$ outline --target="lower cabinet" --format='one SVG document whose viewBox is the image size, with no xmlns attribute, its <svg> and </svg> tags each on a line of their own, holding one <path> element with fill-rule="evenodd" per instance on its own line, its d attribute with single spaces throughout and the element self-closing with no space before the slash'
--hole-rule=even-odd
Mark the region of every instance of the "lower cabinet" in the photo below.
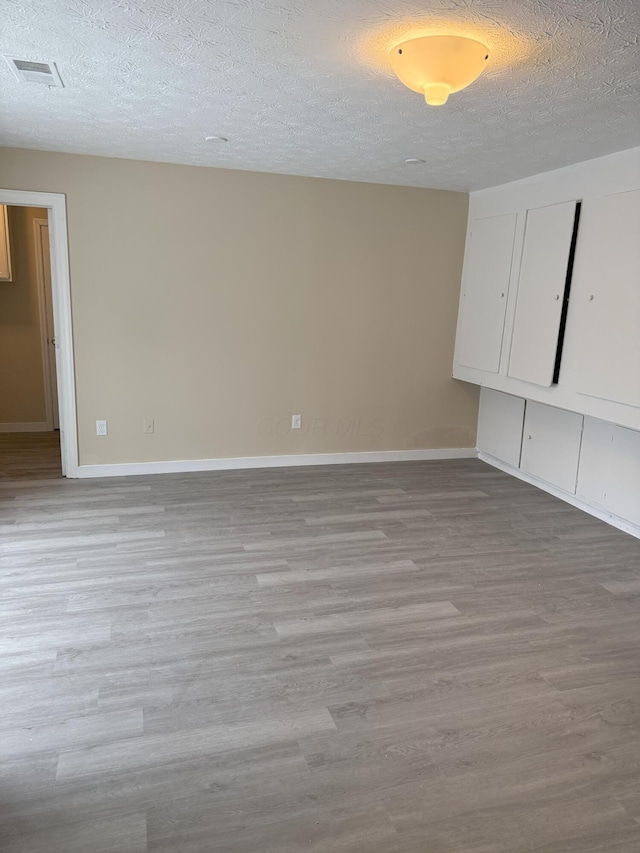
<svg viewBox="0 0 640 853">
<path fill-rule="evenodd" d="M 525 405 L 524 399 L 490 389 L 483 389 L 481 393 L 478 422 L 477 444 L 479 449 L 501 460 L 514 467 L 518 467 L 520 463 L 520 458 Z"/>
<path fill-rule="evenodd" d="M 529 401 L 526 406 L 520 468 L 525 472 L 558 487 L 571 494 L 575 494 L 583 423 L 583 415 Z"/>
<path fill-rule="evenodd" d="M 579 496 L 591 503 L 600 506 L 607 511 L 640 526 L 640 433 L 587 416 L 585 420 L 577 492 Z"/>
<path fill-rule="evenodd" d="M 478 430 L 478 450 L 570 495 L 574 495 L 589 506 L 636 527 L 640 532 L 640 432 L 594 418 L 483 388 L 481 393 Z"/>
</svg>

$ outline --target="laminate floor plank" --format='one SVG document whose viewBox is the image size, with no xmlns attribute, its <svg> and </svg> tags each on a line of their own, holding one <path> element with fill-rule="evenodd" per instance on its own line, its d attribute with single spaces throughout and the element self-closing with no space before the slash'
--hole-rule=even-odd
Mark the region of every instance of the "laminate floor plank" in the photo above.
<svg viewBox="0 0 640 853">
<path fill-rule="evenodd" d="M 30 484 L 34 481 L 48 485 L 47 478 L 61 479 L 61 463 L 60 438 L 58 430 L 49 432 L 0 433 L 0 485 L 4 485 L 4 481 L 16 482 L 23 479 Z"/>
<path fill-rule="evenodd" d="M 335 723 L 326 709 L 305 712 L 300 711 L 272 719 L 261 718 L 250 723 L 193 729 L 183 729 L 162 734 L 150 734 L 135 739 L 117 740 L 107 745 L 61 750 L 57 770 L 57 779 L 66 779 L 115 773 L 148 766 L 158 766 L 196 756 L 207 757 L 247 746 L 294 741 L 309 732 L 335 730 Z"/>
<path fill-rule="evenodd" d="M 78 815 L 61 815 L 62 823 L 50 825 L 46 828 L 35 832 L 23 832 L 17 835 L 5 836 L 2 840 L 2 853 L 88 853 L 144 853 L 148 850 L 145 812 L 129 813 L 123 811 L 115 821 L 112 817 L 101 820 L 80 820 Z"/>
<path fill-rule="evenodd" d="M 60 479 L 56 443 L 48 433 L 0 437 L 0 848 L 9 853 L 477 853 L 634 853 L 640 849 L 640 671 L 638 656 L 640 609 L 640 542 L 477 460 L 204 473 L 76 481 Z"/>
</svg>

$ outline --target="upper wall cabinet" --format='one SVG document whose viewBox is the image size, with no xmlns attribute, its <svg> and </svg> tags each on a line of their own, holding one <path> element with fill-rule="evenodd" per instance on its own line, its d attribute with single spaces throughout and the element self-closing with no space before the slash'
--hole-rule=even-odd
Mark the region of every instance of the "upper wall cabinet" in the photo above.
<svg viewBox="0 0 640 853">
<path fill-rule="evenodd" d="M 466 244 L 453 374 L 456 379 L 640 431 L 640 147 L 513 183 L 471 193 L 469 212 L 470 234 Z"/>
<path fill-rule="evenodd" d="M 523 248 L 520 270 L 508 373 L 511 377 L 543 386 L 550 386 L 553 382 L 557 356 L 561 348 L 561 324 L 565 302 L 565 290 L 568 299 L 568 279 L 573 233 L 576 226 L 576 202 L 568 202 L 527 211 Z"/>
<path fill-rule="evenodd" d="M 497 374 L 499 369 L 505 321 L 505 316 L 517 217 L 515 213 L 476 220 L 472 223 L 466 247 L 461 293 L 460 318 L 457 337 L 456 360 L 458 364 Z"/>
<path fill-rule="evenodd" d="M 640 189 L 587 201 L 583 206 L 574 273 L 568 331 L 572 337 L 572 361 L 573 381 L 579 393 L 633 406 L 640 407 Z"/>
</svg>

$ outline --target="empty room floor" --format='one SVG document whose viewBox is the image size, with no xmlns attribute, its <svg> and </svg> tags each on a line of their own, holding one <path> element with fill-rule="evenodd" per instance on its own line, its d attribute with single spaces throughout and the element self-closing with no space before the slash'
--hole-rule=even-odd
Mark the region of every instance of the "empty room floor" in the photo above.
<svg viewBox="0 0 640 853">
<path fill-rule="evenodd" d="M 590 853 L 640 851 L 640 542 L 476 460 L 227 472 L 82 481 L 14 479 L 1 481 L 0 848 L 5 853 L 423 853 Z"/>
<path fill-rule="evenodd" d="M 0 434 L 0 481 L 20 479 L 28 479 L 35 480 L 61 477 L 61 464 L 60 433 L 56 431 L 10 433 Z"/>
</svg>

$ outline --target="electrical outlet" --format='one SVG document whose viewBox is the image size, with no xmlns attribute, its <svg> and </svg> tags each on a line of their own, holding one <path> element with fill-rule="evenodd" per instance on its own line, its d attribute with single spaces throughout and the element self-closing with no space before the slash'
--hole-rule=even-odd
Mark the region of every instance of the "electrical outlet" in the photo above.
<svg viewBox="0 0 640 853">
<path fill-rule="evenodd" d="M 108 434 L 107 425 L 107 420 L 96 420 L 96 435 L 101 436 L 105 436 Z"/>
<path fill-rule="evenodd" d="M 295 414 L 293 415 L 292 416 L 292 424 L 291 428 L 294 429 L 300 429 L 301 427 L 301 415 L 299 414 Z"/>
<path fill-rule="evenodd" d="M 145 419 L 143 423 L 143 430 L 144 434 L 154 434 L 154 419 Z"/>
</svg>

